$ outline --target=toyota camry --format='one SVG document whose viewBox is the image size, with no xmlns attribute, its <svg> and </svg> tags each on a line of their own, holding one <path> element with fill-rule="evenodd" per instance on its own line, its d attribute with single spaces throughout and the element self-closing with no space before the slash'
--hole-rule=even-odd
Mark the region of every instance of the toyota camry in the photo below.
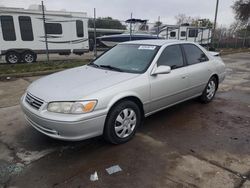
<svg viewBox="0 0 250 188">
<path fill-rule="evenodd" d="M 176 104 L 194 98 L 199 98 L 201 102 L 206 103 L 212 101 L 220 83 L 225 79 L 225 66 L 221 59 L 216 52 L 209 52 L 198 44 L 184 41 L 170 40 L 142 40 L 122 43 L 117 45 L 97 58 L 89 64 L 49 75 L 37 80 L 30 85 L 21 99 L 21 105 L 26 118 L 29 124 L 42 133 L 53 138 L 72 141 L 81 140 L 101 135 L 108 141 L 115 144 L 124 143 L 128 141 L 134 136 L 139 125 L 142 124 L 144 118 L 152 114 Z"/>
</svg>

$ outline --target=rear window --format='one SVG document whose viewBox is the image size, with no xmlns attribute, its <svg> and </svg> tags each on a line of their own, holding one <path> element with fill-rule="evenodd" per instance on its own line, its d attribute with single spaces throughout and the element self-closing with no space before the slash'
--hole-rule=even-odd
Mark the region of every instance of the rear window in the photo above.
<svg viewBox="0 0 250 188">
<path fill-rule="evenodd" d="M 15 31 L 13 17 L 11 16 L 1 16 L 0 19 L 1 19 L 1 23 L 2 31 L 3 39 L 6 41 L 14 41 L 16 40 L 16 36 Z"/>
</svg>

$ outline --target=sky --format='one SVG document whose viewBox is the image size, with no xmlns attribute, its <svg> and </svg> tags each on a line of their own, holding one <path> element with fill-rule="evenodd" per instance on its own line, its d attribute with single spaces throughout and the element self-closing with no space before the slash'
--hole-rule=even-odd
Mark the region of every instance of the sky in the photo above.
<svg viewBox="0 0 250 188">
<path fill-rule="evenodd" d="M 185 14 L 188 16 L 204 18 L 209 18 L 212 22 L 214 19 L 216 0 L 132 0 L 134 1 L 128 0 L 43 0 L 47 10 L 61 10 L 87 12 L 89 17 L 93 17 L 93 9 L 96 8 L 97 17 L 105 17 L 109 16 L 121 20 L 125 20 L 129 18 L 132 11 L 134 18 L 147 19 L 151 22 L 156 22 L 159 16 L 161 21 L 166 24 L 175 24 L 176 22 L 175 16 L 179 14 Z M 219 26 L 224 26 L 228 27 L 234 20 L 234 15 L 231 7 L 235 0 L 219 0 L 218 18 L 217 22 Z M 0 0 L 0 6 L 11 7 L 28 8 L 32 4 L 39 4 L 42 2 L 39 0 Z"/>
</svg>

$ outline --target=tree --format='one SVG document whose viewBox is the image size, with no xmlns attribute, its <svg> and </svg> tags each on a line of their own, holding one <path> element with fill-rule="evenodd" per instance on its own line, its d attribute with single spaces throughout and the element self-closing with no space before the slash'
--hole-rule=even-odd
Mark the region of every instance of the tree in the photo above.
<svg viewBox="0 0 250 188">
<path fill-rule="evenodd" d="M 238 20 L 244 23 L 247 23 L 250 17 L 250 0 L 237 0 L 232 7 L 236 15 L 235 16 L 236 20 Z"/>
<path fill-rule="evenodd" d="M 184 14 L 177 14 L 179 15 L 175 16 L 176 21 L 177 20 L 176 24 L 179 25 L 187 23 L 190 24 L 192 23 L 192 17 L 188 16 L 187 16 Z"/>
<path fill-rule="evenodd" d="M 235 21 L 230 25 L 229 30 L 230 33 L 234 33 L 238 32 L 238 31 L 243 29 L 244 28 L 244 24 L 241 23 L 243 22 Z"/>
<path fill-rule="evenodd" d="M 236 36 L 244 38 L 250 35 L 250 26 L 245 27 L 247 26 L 242 22 L 236 21 L 231 24 L 229 29 L 228 30 L 229 33 L 235 36 Z"/>
<path fill-rule="evenodd" d="M 126 28 L 126 26 L 122 24 L 119 20 L 111 18 L 112 17 L 108 17 L 100 18 L 100 17 L 96 19 L 96 28 L 114 29 L 121 29 L 125 30 Z M 88 24 L 90 28 L 94 28 L 94 19 L 89 19 L 89 20 Z"/>
<path fill-rule="evenodd" d="M 162 22 L 160 21 L 156 21 L 154 25 L 154 27 L 158 27 L 162 25 Z"/>
<path fill-rule="evenodd" d="M 208 19 L 206 18 L 202 19 L 199 17 L 194 17 L 188 16 L 184 14 L 179 14 L 176 16 L 175 17 L 177 21 L 177 25 L 186 24 L 186 23 L 192 26 L 203 27 L 212 27 L 213 23 Z"/>
<path fill-rule="evenodd" d="M 207 27 L 211 28 L 213 25 L 213 24 L 209 19 L 205 18 L 204 19 L 196 18 L 195 20 L 194 18 L 191 24 L 192 26 Z"/>
</svg>

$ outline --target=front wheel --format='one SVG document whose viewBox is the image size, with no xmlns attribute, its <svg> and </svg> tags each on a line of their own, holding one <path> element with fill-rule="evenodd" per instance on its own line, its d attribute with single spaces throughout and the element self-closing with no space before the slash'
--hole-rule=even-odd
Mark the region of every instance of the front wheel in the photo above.
<svg viewBox="0 0 250 188">
<path fill-rule="evenodd" d="M 137 127 L 141 124 L 141 113 L 139 108 L 137 104 L 132 101 L 123 101 L 112 107 L 112 108 L 109 113 L 106 120 L 104 131 L 104 136 L 105 140 L 114 144 L 121 144 L 126 142 L 130 140 L 135 135 Z"/>
<path fill-rule="evenodd" d="M 211 77 L 207 84 L 207 85 L 202 94 L 200 98 L 203 103 L 207 103 L 213 100 L 214 97 L 218 86 L 218 82 L 216 78 L 214 76 L 212 77 Z"/>
</svg>

